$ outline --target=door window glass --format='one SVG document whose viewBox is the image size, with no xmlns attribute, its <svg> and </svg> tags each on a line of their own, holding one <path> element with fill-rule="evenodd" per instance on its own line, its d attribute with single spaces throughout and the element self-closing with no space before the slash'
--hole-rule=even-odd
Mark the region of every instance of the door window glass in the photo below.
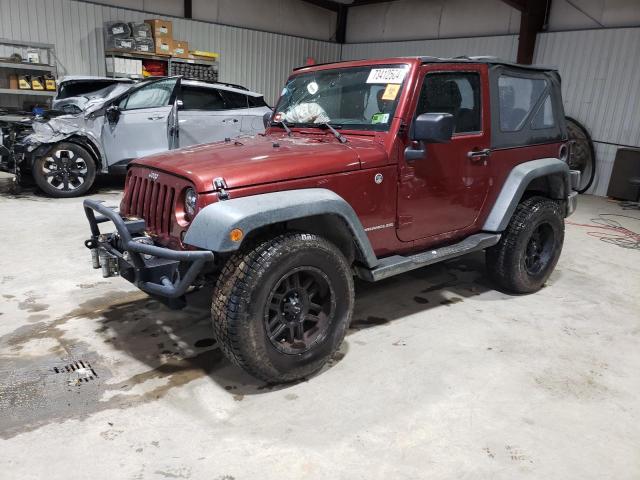
<svg viewBox="0 0 640 480">
<path fill-rule="evenodd" d="M 261 107 L 268 107 L 268 106 L 265 101 L 263 96 L 255 96 L 247 95 L 248 104 L 250 108 Z"/>
<path fill-rule="evenodd" d="M 505 75 L 501 75 L 498 80 L 499 96 L 499 106 L 500 128 L 503 132 L 509 132 L 518 131 L 522 129 L 531 112 L 541 98 L 547 87 L 547 81 L 542 79 L 526 78 Z"/>
<path fill-rule="evenodd" d="M 244 109 L 248 108 L 247 96 L 244 94 L 220 89 L 220 93 L 225 100 L 225 104 L 227 109 Z"/>
<path fill-rule="evenodd" d="M 136 90 L 122 100 L 119 105 L 121 109 L 126 110 L 148 108 L 160 107 L 168 105 L 176 83 L 176 79 L 165 79 L 142 87 Z"/>
<path fill-rule="evenodd" d="M 550 95 L 548 93 L 547 96 L 543 103 L 536 113 L 531 124 L 531 128 L 536 129 L 540 129 L 551 128 L 555 126 L 554 113 Z"/>
<path fill-rule="evenodd" d="M 218 90 L 214 88 L 194 87 L 182 85 L 182 92 L 183 110 L 206 110 L 210 111 L 215 110 L 221 110 L 225 109 L 225 103 Z"/>
<path fill-rule="evenodd" d="M 431 73 L 426 75 L 419 98 L 416 114 L 429 113 L 448 113 L 453 115 L 455 127 L 454 132 L 459 133 L 478 132 L 482 130 L 481 123 L 480 81 L 478 73 L 459 72 L 452 73 Z"/>
</svg>

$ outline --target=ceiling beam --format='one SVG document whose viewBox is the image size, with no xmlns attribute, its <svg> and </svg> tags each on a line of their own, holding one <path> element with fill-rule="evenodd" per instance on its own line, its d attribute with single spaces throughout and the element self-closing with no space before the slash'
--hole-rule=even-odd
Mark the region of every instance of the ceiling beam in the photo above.
<svg viewBox="0 0 640 480">
<path fill-rule="evenodd" d="M 518 45 L 517 62 L 523 64 L 532 64 L 537 36 L 537 34 L 546 28 L 547 22 L 552 0 L 501 0 L 506 4 L 520 11 L 521 17 Z"/>
<path fill-rule="evenodd" d="M 336 3 L 329 0 L 301 0 L 303 1 L 310 4 L 332 11 L 337 12 L 340 5 Z"/>
<path fill-rule="evenodd" d="M 335 41 L 340 44 L 344 44 L 346 42 L 347 20 L 348 15 L 349 11 L 349 7 L 345 5 L 339 5 L 337 13 Z"/>
</svg>

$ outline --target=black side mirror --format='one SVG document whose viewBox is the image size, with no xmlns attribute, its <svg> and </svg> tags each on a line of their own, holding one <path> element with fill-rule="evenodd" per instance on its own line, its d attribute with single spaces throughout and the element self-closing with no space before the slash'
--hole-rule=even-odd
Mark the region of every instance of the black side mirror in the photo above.
<svg viewBox="0 0 640 480">
<path fill-rule="evenodd" d="M 111 105 L 106 109 L 105 114 L 107 121 L 111 124 L 115 124 L 118 122 L 120 114 L 120 110 L 118 106 L 116 105 Z"/>
<path fill-rule="evenodd" d="M 263 121 L 264 127 L 265 129 L 269 127 L 271 118 L 273 114 L 273 112 L 266 112 L 263 116 Z"/>
<path fill-rule="evenodd" d="M 411 140 L 429 143 L 448 143 L 452 137 L 454 129 L 454 118 L 451 114 L 445 113 L 425 113 L 418 116 L 413 123 L 411 134 Z"/>
</svg>

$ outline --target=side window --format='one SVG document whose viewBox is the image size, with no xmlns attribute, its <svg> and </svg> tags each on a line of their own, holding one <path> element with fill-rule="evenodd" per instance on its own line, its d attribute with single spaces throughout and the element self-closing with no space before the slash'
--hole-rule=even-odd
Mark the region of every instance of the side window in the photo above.
<svg viewBox="0 0 640 480">
<path fill-rule="evenodd" d="M 542 129 L 551 128 L 555 126 L 555 117 L 550 94 L 548 93 L 543 103 L 535 114 L 531 123 L 531 129 Z"/>
<path fill-rule="evenodd" d="M 227 109 L 244 109 L 248 108 L 247 95 L 239 93 L 226 90 L 220 89 L 220 93 L 225 100 L 225 104 Z"/>
<path fill-rule="evenodd" d="M 498 80 L 499 98 L 499 109 L 500 129 L 504 132 L 511 132 L 518 131 L 522 129 L 533 108 L 537 105 L 547 87 L 547 81 L 542 79 L 525 78 L 506 75 L 501 75 Z M 551 106 L 551 102 L 549 97 L 549 105 L 548 112 L 552 113 Z M 543 127 L 532 127 L 535 128 L 545 128 Z"/>
<path fill-rule="evenodd" d="M 255 96 L 247 95 L 248 104 L 249 108 L 264 107 L 268 107 L 268 106 L 265 101 L 263 96 Z"/>
<path fill-rule="evenodd" d="M 176 83 L 176 79 L 166 79 L 142 87 L 136 90 L 120 101 L 119 106 L 122 110 L 127 110 L 159 107 L 168 105 L 170 99 Z"/>
<path fill-rule="evenodd" d="M 222 110 L 225 108 L 225 104 L 218 90 L 213 88 L 208 88 L 187 86 L 183 85 L 182 88 L 182 94 L 183 110 L 208 110 L 206 111 Z"/>
<path fill-rule="evenodd" d="M 430 73 L 425 76 L 417 107 L 416 116 L 425 113 L 449 113 L 453 115 L 455 122 L 455 133 L 478 132 L 482 130 L 481 119 L 480 81 L 479 74 L 466 72 L 452 73 Z"/>
</svg>

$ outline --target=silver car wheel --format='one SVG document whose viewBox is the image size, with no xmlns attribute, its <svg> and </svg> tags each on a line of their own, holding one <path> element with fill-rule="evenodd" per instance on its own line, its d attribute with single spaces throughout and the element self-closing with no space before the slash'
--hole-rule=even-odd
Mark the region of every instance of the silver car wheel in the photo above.
<svg viewBox="0 0 640 480">
<path fill-rule="evenodd" d="M 62 191 L 72 191 L 78 189 L 83 185 L 88 172 L 87 162 L 81 157 L 77 156 L 75 152 L 65 149 L 56 150 L 49 156 L 44 159 L 43 167 L 43 173 L 46 180 L 52 187 Z"/>
</svg>

